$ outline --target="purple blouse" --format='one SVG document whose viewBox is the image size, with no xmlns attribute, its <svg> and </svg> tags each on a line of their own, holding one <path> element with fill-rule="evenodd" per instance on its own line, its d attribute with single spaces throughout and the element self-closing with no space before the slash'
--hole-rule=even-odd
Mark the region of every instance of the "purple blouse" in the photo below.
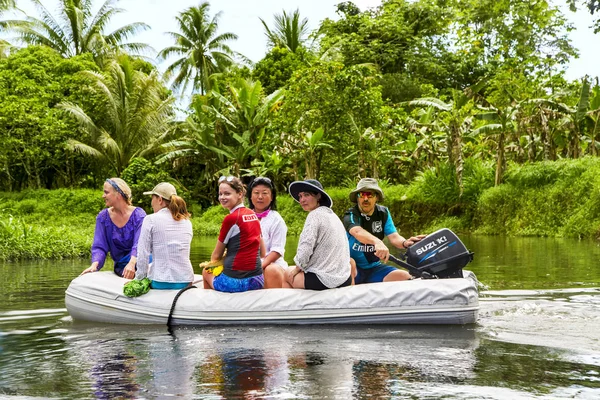
<svg viewBox="0 0 600 400">
<path fill-rule="evenodd" d="M 112 259 L 116 262 L 129 255 L 137 257 L 137 246 L 143 220 L 146 215 L 145 211 L 141 207 L 136 207 L 126 224 L 121 228 L 117 227 L 110 218 L 108 209 L 103 209 L 97 216 L 94 236 L 91 253 L 92 257 L 92 263 L 98 261 L 98 270 L 102 268 L 105 262 L 107 253 L 110 252 Z"/>
</svg>

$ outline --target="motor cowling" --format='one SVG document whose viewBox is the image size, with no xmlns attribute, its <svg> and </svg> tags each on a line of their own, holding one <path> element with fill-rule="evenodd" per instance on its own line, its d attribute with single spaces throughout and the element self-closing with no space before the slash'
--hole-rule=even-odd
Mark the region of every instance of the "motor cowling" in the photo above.
<svg viewBox="0 0 600 400">
<path fill-rule="evenodd" d="M 418 242 L 408 248 L 406 254 L 406 262 L 419 270 L 424 271 L 439 278 L 463 278 L 462 268 L 472 261 L 473 257 L 473 253 L 468 251 L 456 234 L 449 229 L 444 228 L 430 234 Z"/>
</svg>

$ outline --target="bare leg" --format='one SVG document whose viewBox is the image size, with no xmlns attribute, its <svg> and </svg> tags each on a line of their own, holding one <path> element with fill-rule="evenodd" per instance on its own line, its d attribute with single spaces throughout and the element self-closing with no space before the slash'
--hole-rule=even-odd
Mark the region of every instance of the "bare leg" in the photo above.
<svg viewBox="0 0 600 400">
<path fill-rule="evenodd" d="M 403 270 L 396 270 L 389 273 L 389 274 L 384 277 L 383 282 L 398 281 L 410 280 L 411 279 L 411 275 L 407 272 Z"/>
<path fill-rule="evenodd" d="M 351 276 L 352 280 L 351 285 L 355 285 L 355 278 L 357 274 L 356 263 L 354 259 L 352 258 L 350 258 L 351 272 Z"/>
<path fill-rule="evenodd" d="M 265 284 L 264 289 L 276 288 L 280 288 L 284 287 L 284 274 L 283 270 L 279 265 L 275 264 L 270 264 L 263 269 L 264 279 Z"/>
<path fill-rule="evenodd" d="M 202 275 L 203 277 L 203 281 L 204 289 L 213 289 L 213 284 L 214 276 L 211 272 L 210 274 L 206 269 L 204 269 Z"/>
<path fill-rule="evenodd" d="M 303 289 L 305 288 L 304 283 L 304 272 L 300 272 L 298 273 L 294 276 L 291 275 L 290 270 L 289 272 L 285 274 L 284 285 L 283 287 L 288 288 L 298 288 Z"/>
</svg>

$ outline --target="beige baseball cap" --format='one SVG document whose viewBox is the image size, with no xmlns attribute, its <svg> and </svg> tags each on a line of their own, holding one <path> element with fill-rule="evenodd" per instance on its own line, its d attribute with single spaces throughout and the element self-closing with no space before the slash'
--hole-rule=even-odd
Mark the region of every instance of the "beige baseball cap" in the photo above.
<svg viewBox="0 0 600 400">
<path fill-rule="evenodd" d="M 154 187 L 152 191 L 144 192 L 143 195 L 156 195 L 161 197 L 169 201 L 173 195 L 177 195 L 176 188 L 171 184 L 167 182 L 161 182 Z"/>
</svg>

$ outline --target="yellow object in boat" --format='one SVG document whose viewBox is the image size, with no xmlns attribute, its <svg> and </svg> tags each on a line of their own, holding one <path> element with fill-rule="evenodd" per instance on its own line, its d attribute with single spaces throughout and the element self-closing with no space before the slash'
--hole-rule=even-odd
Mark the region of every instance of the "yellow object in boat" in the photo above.
<svg viewBox="0 0 600 400">
<path fill-rule="evenodd" d="M 222 260 L 218 260 L 214 261 L 210 261 L 204 262 L 199 264 L 199 266 L 205 269 L 208 273 L 212 273 L 214 276 L 218 276 L 223 270 Z"/>
</svg>

